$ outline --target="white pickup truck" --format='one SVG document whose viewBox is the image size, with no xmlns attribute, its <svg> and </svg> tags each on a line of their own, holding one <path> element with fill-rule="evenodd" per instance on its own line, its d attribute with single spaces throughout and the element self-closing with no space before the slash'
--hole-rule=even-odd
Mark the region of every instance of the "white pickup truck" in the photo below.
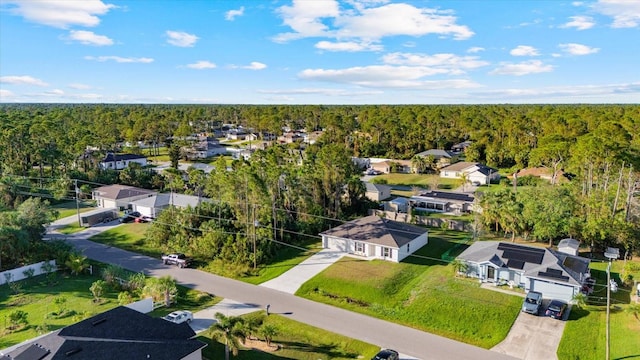
<svg viewBox="0 0 640 360">
<path fill-rule="evenodd" d="M 179 253 L 174 253 L 172 254 L 162 255 L 162 260 L 165 265 L 167 265 L 171 264 L 176 265 L 181 268 L 188 267 L 191 263 L 191 259 L 188 258 L 185 254 Z"/>
</svg>

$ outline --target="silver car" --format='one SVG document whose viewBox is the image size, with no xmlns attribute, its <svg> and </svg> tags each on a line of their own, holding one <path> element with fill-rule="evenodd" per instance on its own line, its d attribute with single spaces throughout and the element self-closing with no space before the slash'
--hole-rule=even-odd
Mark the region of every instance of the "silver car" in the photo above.
<svg viewBox="0 0 640 360">
<path fill-rule="evenodd" d="M 538 315 L 542 301 L 542 293 L 534 291 L 529 291 L 526 296 L 522 306 L 522 311 L 527 313 L 532 314 Z"/>
</svg>

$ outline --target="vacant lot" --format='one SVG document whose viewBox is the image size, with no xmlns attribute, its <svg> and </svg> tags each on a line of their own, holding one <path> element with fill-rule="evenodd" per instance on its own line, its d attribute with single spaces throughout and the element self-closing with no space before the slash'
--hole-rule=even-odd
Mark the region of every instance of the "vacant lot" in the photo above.
<svg viewBox="0 0 640 360">
<path fill-rule="evenodd" d="M 522 301 L 521 297 L 481 289 L 476 281 L 455 278 L 453 267 L 440 259 L 441 255 L 458 244 L 469 234 L 456 232 L 444 232 L 437 229 L 430 229 L 429 244 L 400 264 L 381 261 L 367 261 L 346 257 L 303 285 L 296 294 L 310 299 L 334 305 L 486 348 L 494 346 L 505 337 L 519 312 Z M 463 247 L 457 247 L 454 253 L 462 251 Z"/>
<path fill-rule="evenodd" d="M 262 360 L 291 359 L 302 360 L 355 359 L 369 359 L 380 349 L 376 346 L 291 320 L 279 315 L 272 315 L 266 318 L 264 323 L 274 326 L 279 334 L 273 337 L 273 344 L 278 344 L 281 349 L 271 352 L 265 352 L 246 349 L 241 349 L 238 356 L 231 358 L 241 360 Z M 201 333 L 198 339 L 210 344 L 203 351 L 203 356 L 207 359 L 221 359 L 224 355 L 224 347 L 222 343 L 212 342 L 206 333 Z"/>
</svg>

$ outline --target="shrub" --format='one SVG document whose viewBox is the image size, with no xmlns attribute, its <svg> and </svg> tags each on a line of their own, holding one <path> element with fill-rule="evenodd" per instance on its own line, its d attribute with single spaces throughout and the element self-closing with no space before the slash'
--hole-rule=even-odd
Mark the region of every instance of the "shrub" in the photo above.
<svg viewBox="0 0 640 360">
<path fill-rule="evenodd" d="M 25 311 L 19 310 L 15 310 L 9 314 L 9 320 L 11 325 L 11 329 L 15 329 L 17 328 L 22 324 L 27 325 L 28 323 L 28 315 Z"/>
</svg>

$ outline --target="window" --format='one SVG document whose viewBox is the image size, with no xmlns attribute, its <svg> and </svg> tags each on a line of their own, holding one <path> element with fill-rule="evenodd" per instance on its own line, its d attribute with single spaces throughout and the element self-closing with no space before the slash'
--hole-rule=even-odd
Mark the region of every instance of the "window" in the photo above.
<svg viewBox="0 0 640 360">
<path fill-rule="evenodd" d="M 382 256 L 386 258 L 387 257 L 391 257 L 392 255 L 392 253 L 391 248 L 385 247 L 383 247 L 382 250 Z"/>
<path fill-rule="evenodd" d="M 355 252 L 360 253 L 364 253 L 364 243 L 360 242 L 355 242 Z"/>
<path fill-rule="evenodd" d="M 408 243 L 407 246 L 407 252 L 410 252 L 410 243 Z"/>
</svg>

